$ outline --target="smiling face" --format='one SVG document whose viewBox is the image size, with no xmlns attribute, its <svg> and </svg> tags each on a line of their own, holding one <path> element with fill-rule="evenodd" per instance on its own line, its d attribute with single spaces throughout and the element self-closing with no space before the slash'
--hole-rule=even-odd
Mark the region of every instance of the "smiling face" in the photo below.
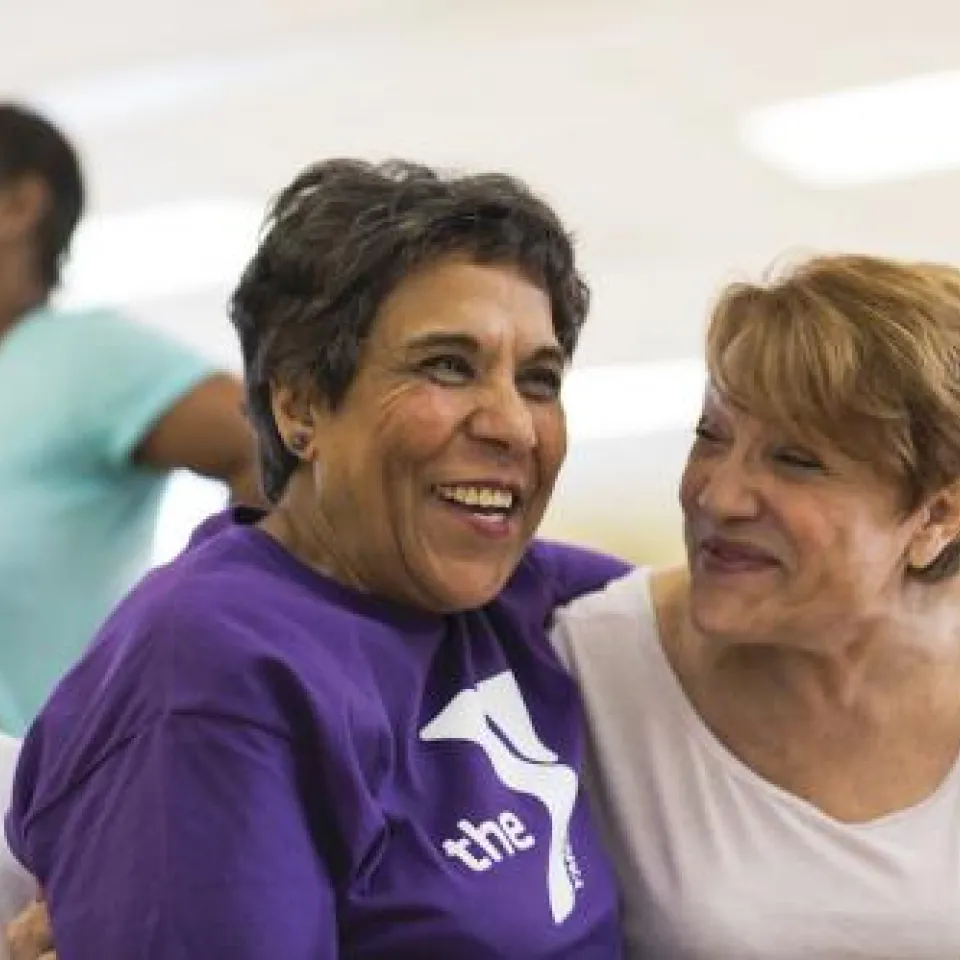
<svg viewBox="0 0 960 960">
<path fill-rule="evenodd" d="M 691 611 L 695 625 L 703 632 L 743 642 L 794 644 L 807 647 L 829 647 L 843 632 L 895 615 L 903 601 L 906 568 L 914 551 L 925 549 L 930 530 L 931 505 L 907 513 L 903 508 L 903 492 L 894 482 L 881 478 L 867 465 L 850 459 L 827 445 L 802 445 L 778 427 L 727 402 L 712 389 L 707 394 L 696 437 L 682 478 L 680 494 L 691 579 Z"/>
<path fill-rule="evenodd" d="M 357 374 L 341 404 L 333 411 L 314 404 L 305 418 L 297 413 L 297 397 L 279 390 L 274 402 L 277 423 L 284 437 L 301 428 L 310 438 L 303 456 L 307 463 L 292 480 L 282 507 L 303 532 L 305 558 L 351 586 L 430 610 L 449 611 L 478 607 L 493 598 L 513 572 L 544 513 L 565 454 L 565 425 L 559 395 L 565 359 L 555 336 L 549 297 L 511 267 L 448 260 L 425 267 L 405 279 L 383 302 L 361 354 Z"/>
</svg>

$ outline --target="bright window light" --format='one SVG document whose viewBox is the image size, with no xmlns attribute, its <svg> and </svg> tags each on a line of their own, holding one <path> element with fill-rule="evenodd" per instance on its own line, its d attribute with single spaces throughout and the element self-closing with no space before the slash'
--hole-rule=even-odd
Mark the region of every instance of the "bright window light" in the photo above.
<svg viewBox="0 0 960 960">
<path fill-rule="evenodd" d="M 699 416 L 705 385 L 705 370 L 702 362 L 694 358 L 656 363 L 586 367 L 572 370 L 563 389 L 571 442 L 635 437 L 693 427 Z"/>
<path fill-rule="evenodd" d="M 944 171 L 960 166 L 960 70 L 915 77 L 895 82 L 783 103 L 756 110 L 745 117 L 739 130 L 747 146 L 765 161 L 804 182 L 819 187 L 841 187 L 890 181 Z"/>
<path fill-rule="evenodd" d="M 208 200 L 168 204 L 120 214 L 91 216 L 79 228 L 65 275 L 61 302 L 70 306 L 129 303 L 193 293 L 213 286 L 234 284 L 255 249 L 257 234 L 265 209 L 261 204 L 237 200 Z"/>
<path fill-rule="evenodd" d="M 157 565 L 168 562 L 183 550 L 196 526 L 206 519 L 226 506 L 228 495 L 226 486 L 219 482 L 203 478 L 186 471 L 179 471 L 170 478 L 160 511 L 154 537 L 152 556 L 152 564 Z"/>
</svg>

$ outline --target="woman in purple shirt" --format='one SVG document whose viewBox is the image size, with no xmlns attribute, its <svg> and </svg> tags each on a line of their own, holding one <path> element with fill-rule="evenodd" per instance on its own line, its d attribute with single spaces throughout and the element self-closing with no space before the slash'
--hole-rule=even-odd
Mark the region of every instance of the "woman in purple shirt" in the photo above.
<svg viewBox="0 0 960 960">
<path fill-rule="evenodd" d="M 566 450 L 560 384 L 586 314 L 588 295 L 575 266 L 570 240 L 552 210 L 508 176 L 445 178 L 414 165 L 330 161 L 306 170 L 279 196 L 261 244 L 232 300 L 270 514 L 242 511 L 207 522 L 181 557 L 148 577 L 121 605 L 43 710 L 25 742 L 6 830 L 11 848 L 45 888 L 60 960 L 162 958 L 325 960 L 336 958 L 617 958 L 620 954 L 615 889 L 579 787 L 583 745 L 576 691 L 546 642 L 544 626 L 552 609 L 624 572 L 620 563 L 573 549 L 532 543 Z"/>
</svg>

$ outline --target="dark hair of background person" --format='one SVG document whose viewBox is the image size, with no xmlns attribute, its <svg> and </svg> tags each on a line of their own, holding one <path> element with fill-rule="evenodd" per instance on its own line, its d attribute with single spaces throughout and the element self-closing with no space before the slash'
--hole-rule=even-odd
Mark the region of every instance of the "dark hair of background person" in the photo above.
<svg viewBox="0 0 960 960">
<path fill-rule="evenodd" d="M 38 223 L 36 237 L 40 278 L 47 293 L 58 286 L 71 239 L 84 210 L 84 187 L 80 163 L 76 152 L 62 132 L 52 123 L 28 108 L 10 102 L 0 102 L 0 188 L 28 176 L 36 176 L 46 185 L 50 196 L 49 203 Z"/>
</svg>

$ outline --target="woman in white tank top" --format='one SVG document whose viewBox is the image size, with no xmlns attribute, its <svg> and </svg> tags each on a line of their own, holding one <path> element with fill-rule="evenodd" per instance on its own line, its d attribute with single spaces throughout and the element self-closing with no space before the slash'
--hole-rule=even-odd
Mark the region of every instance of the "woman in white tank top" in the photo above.
<svg viewBox="0 0 960 960">
<path fill-rule="evenodd" d="M 770 286 L 736 285 L 725 292 L 712 317 L 706 346 L 710 385 L 681 486 L 689 570 L 658 575 L 641 570 L 560 612 L 553 640 L 582 687 L 593 744 L 593 777 L 596 805 L 620 868 L 631 957 L 656 960 L 953 960 L 960 957 L 960 363 L 960 272 L 946 267 L 899 264 L 862 256 L 812 260 Z"/>
</svg>

